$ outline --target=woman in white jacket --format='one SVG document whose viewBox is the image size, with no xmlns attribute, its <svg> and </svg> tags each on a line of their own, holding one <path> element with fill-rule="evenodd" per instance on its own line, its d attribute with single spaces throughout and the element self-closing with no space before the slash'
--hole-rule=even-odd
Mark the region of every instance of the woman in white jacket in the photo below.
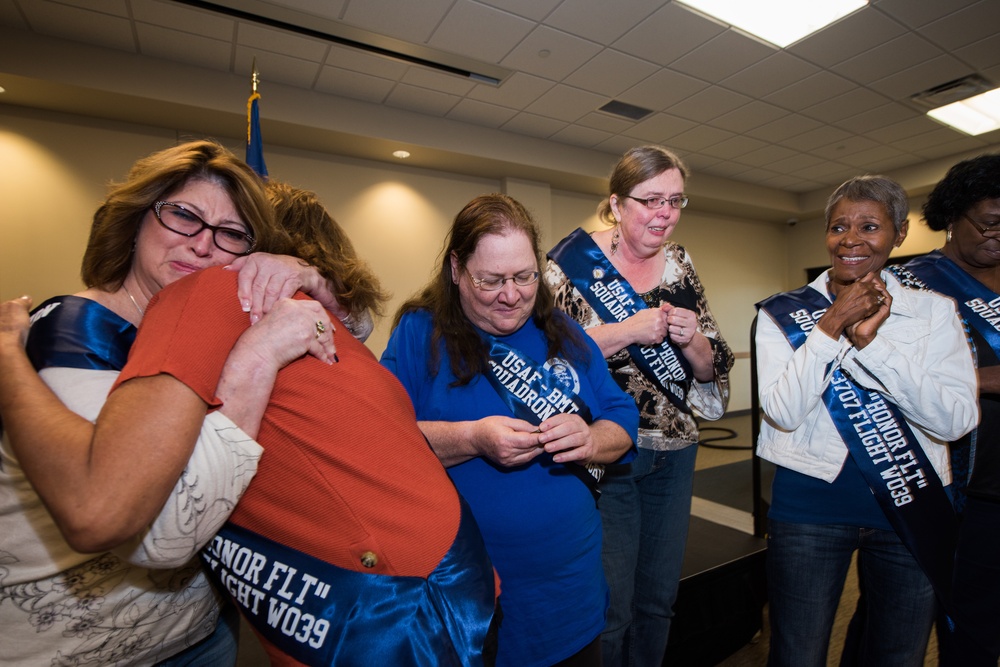
<svg viewBox="0 0 1000 667">
<path fill-rule="evenodd" d="M 947 495 L 950 482 L 947 443 L 972 429 L 978 421 L 976 378 L 971 354 L 953 302 L 934 294 L 906 289 L 882 269 L 892 249 L 902 244 L 907 232 L 908 199 L 899 184 L 878 175 L 849 179 L 831 195 L 826 208 L 826 240 L 832 267 L 809 285 L 762 301 L 756 334 L 760 403 L 764 414 L 757 454 L 777 465 L 769 514 L 767 579 L 771 628 L 770 665 L 825 665 L 831 627 L 853 553 L 857 551 L 861 597 L 846 639 L 842 664 L 922 665 L 936 609 L 935 596 L 946 592 L 955 533 L 955 518 Z"/>
</svg>

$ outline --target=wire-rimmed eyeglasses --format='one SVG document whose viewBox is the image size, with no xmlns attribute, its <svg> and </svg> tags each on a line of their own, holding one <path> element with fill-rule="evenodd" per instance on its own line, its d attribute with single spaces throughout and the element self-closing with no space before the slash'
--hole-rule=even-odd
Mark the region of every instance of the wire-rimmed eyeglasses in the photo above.
<svg viewBox="0 0 1000 667">
<path fill-rule="evenodd" d="M 478 278 L 474 276 L 466 270 L 475 287 L 480 290 L 485 291 L 499 291 L 508 280 L 513 282 L 516 286 L 525 287 L 532 285 L 539 279 L 539 271 L 533 271 L 523 272 L 512 276 L 504 277 L 498 277 Z"/>
<path fill-rule="evenodd" d="M 675 209 L 684 209 L 687 205 L 690 199 L 685 195 L 680 195 L 669 197 L 656 197 L 640 198 L 629 195 L 624 196 L 628 198 L 641 203 L 650 209 L 655 210 L 661 209 L 668 204 Z"/>
<path fill-rule="evenodd" d="M 962 217 L 968 221 L 982 236 L 990 238 L 996 238 L 1000 237 L 1000 222 L 995 221 L 990 223 L 982 223 L 973 219 L 966 214 L 963 214 Z"/>
<path fill-rule="evenodd" d="M 229 227 L 209 225 L 201 217 L 179 204 L 163 201 L 157 201 L 152 208 L 156 218 L 162 226 L 173 232 L 188 237 L 195 237 L 206 228 L 212 231 L 213 244 L 220 249 L 231 254 L 242 255 L 250 253 L 254 249 L 255 239 L 251 235 L 239 229 Z"/>
</svg>

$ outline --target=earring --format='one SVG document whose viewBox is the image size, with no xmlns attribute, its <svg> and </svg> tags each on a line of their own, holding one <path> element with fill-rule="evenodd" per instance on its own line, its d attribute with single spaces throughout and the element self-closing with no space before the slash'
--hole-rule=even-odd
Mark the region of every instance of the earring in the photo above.
<svg viewBox="0 0 1000 667">
<path fill-rule="evenodd" d="M 612 255 L 616 254 L 620 239 L 620 235 L 619 228 L 616 224 L 615 230 L 613 234 L 610 246 L 610 251 Z"/>
<path fill-rule="evenodd" d="M 946 231 L 946 242 L 949 243 L 952 241 L 952 228 L 953 227 L 949 226 Z"/>
</svg>

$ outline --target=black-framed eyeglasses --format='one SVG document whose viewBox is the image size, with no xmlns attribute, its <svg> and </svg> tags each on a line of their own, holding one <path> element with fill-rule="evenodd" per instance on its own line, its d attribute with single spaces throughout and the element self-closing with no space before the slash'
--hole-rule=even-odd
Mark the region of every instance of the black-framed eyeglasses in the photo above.
<svg viewBox="0 0 1000 667">
<path fill-rule="evenodd" d="M 657 210 L 661 209 L 668 204 L 675 209 L 684 209 L 687 205 L 690 199 L 685 195 L 681 195 L 669 197 L 657 197 L 639 198 L 628 195 L 624 196 L 628 198 L 641 203 L 651 210 Z"/>
<path fill-rule="evenodd" d="M 163 201 L 157 201 L 152 208 L 156 218 L 162 226 L 173 232 L 188 237 L 194 237 L 207 228 L 212 232 L 213 243 L 220 249 L 226 252 L 237 255 L 244 255 L 249 253 L 253 250 L 255 243 L 253 236 L 236 228 L 210 225 L 196 214 L 179 204 Z"/>
<path fill-rule="evenodd" d="M 512 276 L 502 277 L 478 278 L 474 276 L 466 268 L 466 270 L 475 287 L 482 291 L 497 291 L 501 289 L 505 283 L 509 280 L 519 287 L 526 287 L 535 283 L 539 277 L 539 271 L 522 272 Z"/>
<path fill-rule="evenodd" d="M 973 219 L 966 214 L 960 216 L 965 219 L 983 236 L 989 238 L 996 238 L 1000 237 L 1000 222 L 996 221 L 989 223 L 982 223 Z"/>
</svg>

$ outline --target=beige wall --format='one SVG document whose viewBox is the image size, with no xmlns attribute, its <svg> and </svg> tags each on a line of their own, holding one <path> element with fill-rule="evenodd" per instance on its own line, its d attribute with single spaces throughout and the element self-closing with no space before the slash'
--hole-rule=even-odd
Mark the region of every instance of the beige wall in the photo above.
<svg viewBox="0 0 1000 667">
<path fill-rule="evenodd" d="M 91 216 L 109 180 L 122 178 L 135 158 L 187 138 L 183 132 L 102 122 L 84 118 L 2 107 L 0 119 L 0 300 L 27 293 L 39 302 L 52 295 L 80 290 L 78 273 Z M 454 214 L 472 197 L 485 192 L 506 191 L 525 202 L 539 220 L 546 248 L 580 225 L 591 231 L 601 226 L 595 215 L 598 200 L 594 196 L 551 189 L 548 184 L 509 179 L 503 182 L 270 146 L 265 156 L 271 176 L 316 191 L 393 294 L 388 314 L 426 281 L 438 261 L 443 239 Z M 789 279 L 799 258 L 790 252 L 796 238 L 803 245 L 822 248 L 822 237 L 804 233 L 811 226 L 805 223 L 794 228 L 768 223 L 700 214 L 695 200 L 682 218 L 673 238 L 690 251 L 723 334 L 739 357 L 733 375 L 732 410 L 749 409 L 749 326 L 755 301 L 803 282 Z M 383 350 L 389 334 L 387 316 L 367 343 L 376 355 Z M 236 151 L 243 151 L 239 138 L 222 140 Z"/>
</svg>

